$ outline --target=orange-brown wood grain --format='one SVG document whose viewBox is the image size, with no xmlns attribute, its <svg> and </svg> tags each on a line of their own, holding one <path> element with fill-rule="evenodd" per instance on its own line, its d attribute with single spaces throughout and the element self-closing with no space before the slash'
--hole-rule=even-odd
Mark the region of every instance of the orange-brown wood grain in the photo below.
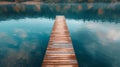
<svg viewBox="0 0 120 67">
<path fill-rule="evenodd" d="M 48 45 L 44 59 L 42 65 L 42 67 L 78 67 L 78 65 L 74 51 L 71 40 L 69 32 L 67 26 L 65 19 L 65 17 L 63 16 L 57 16 L 55 20 L 55 21 L 51 35 Z"/>
</svg>

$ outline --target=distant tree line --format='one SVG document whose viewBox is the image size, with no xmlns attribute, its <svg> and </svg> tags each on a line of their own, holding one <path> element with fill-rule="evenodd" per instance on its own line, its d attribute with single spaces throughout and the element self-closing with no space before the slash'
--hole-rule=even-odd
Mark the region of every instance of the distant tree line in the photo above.
<svg viewBox="0 0 120 67">
<path fill-rule="evenodd" d="M 33 1 L 41 2 L 48 3 L 80 3 L 91 2 L 95 3 L 93 2 L 105 2 L 105 3 L 109 2 L 107 3 L 112 2 L 120 2 L 120 0 L 0 0 L 0 1 L 4 1 L 15 2 L 20 2 Z"/>
<path fill-rule="evenodd" d="M 77 19 L 79 20 L 81 19 L 86 20 L 103 21 L 107 21 L 111 22 L 120 23 L 119 20 L 120 22 L 120 4 L 117 5 L 111 8 L 108 8 L 109 5 L 101 4 L 102 5 L 97 4 L 93 4 L 93 6 L 92 7 L 88 7 L 90 6 L 86 3 L 82 4 L 61 4 L 63 5 L 59 4 L 47 4 L 49 5 L 40 4 L 39 7 L 35 5 L 25 5 L 21 4 L 17 5 L 1 5 L 0 8 L 0 21 L 2 20 L 17 19 L 29 17 L 30 18 L 42 17 L 51 18 L 55 18 L 56 15 L 63 15 L 67 18 L 73 19 Z"/>
</svg>

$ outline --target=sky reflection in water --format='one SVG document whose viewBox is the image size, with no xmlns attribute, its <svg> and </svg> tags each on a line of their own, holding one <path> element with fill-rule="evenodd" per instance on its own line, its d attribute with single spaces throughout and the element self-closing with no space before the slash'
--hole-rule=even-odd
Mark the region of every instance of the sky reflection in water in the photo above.
<svg viewBox="0 0 120 67">
<path fill-rule="evenodd" d="M 52 26 L 54 21 L 50 19 L 40 18 L 33 19 L 25 18 L 26 19 L 13 20 L 5 21 L 1 21 L 0 26 L 0 67 L 40 67 L 47 44 L 49 40 L 50 32 L 51 34 Z"/>
<path fill-rule="evenodd" d="M 0 21 L 1 22 L 0 25 L 0 67 L 40 67 L 43 57 L 46 47 L 48 43 L 54 20 L 46 18 L 33 18 L 35 19 L 30 18 L 27 18 L 23 19 L 14 20 L 4 21 Z M 120 65 L 120 58 L 119 60 L 120 52 L 119 54 L 120 49 L 118 48 L 120 48 L 119 43 L 120 45 L 120 24 L 111 23 L 105 22 L 104 23 L 100 22 L 86 21 L 84 24 L 84 21 L 80 20 L 75 20 L 67 19 L 67 23 L 71 36 L 73 44 L 77 57 L 79 64 L 80 67 L 119 67 Z"/>
<path fill-rule="evenodd" d="M 119 62 L 120 64 L 120 57 L 119 59 L 120 54 L 119 51 L 120 51 L 119 47 L 120 49 L 120 24 L 111 23 L 105 22 L 105 23 L 90 21 L 86 21 L 85 23 L 81 20 L 78 21 L 74 20 L 67 20 L 67 22 L 71 35 L 73 43 L 74 48 L 77 55 L 77 58 L 80 65 L 80 67 L 118 67 L 120 66 Z"/>
</svg>

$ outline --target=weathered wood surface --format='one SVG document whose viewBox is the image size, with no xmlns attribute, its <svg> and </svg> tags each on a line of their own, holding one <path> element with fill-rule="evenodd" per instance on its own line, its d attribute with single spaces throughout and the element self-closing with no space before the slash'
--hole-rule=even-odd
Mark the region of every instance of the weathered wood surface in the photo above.
<svg viewBox="0 0 120 67">
<path fill-rule="evenodd" d="M 63 16 L 57 16 L 55 21 L 51 35 L 47 49 L 42 65 L 42 67 L 78 67 L 78 65 L 74 51 L 71 40 L 69 32 L 66 24 L 65 17 Z"/>
</svg>

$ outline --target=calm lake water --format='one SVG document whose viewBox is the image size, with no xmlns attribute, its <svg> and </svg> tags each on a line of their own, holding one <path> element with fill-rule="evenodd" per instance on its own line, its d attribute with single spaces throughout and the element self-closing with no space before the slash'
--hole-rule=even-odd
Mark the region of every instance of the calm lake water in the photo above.
<svg viewBox="0 0 120 67">
<path fill-rule="evenodd" d="M 41 9 L 42 8 L 40 12 L 28 11 L 33 8 L 31 7 L 33 6 L 26 7 L 26 12 L 21 12 L 17 13 L 15 12 L 11 9 L 11 11 L 7 10 L 5 13 L 5 9 L 1 8 L 0 25 L 0 67 L 40 67 L 47 47 L 50 35 L 54 22 L 55 16 L 58 15 L 63 15 L 66 17 L 66 21 L 68 26 L 72 41 L 75 51 L 79 65 L 79 67 L 120 67 L 120 52 L 119 54 L 120 48 L 120 25 L 119 20 L 120 13 L 118 13 L 119 10 L 118 5 L 113 9 L 108 9 L 107 6 L 109 5 L 104 5 L 104 7 L 99 5 L 95 6 L 95 3 L 93 6 L 89 5 L 91 7 L 86 7 L 86 5 L 82 4 L 83 7 L 79 6 L 79 4 L 72 4 L 72 5 L 65 7 L 66 5 L 57 5 L 56 9 L 56 5 L 52 5 L 51 4 L 52 8 L 47 7 L 50 5 L 42 5 Z M 75 7 L 79 8 L 79 10 L 75 11 Z M 2 5 L 1 7 L 5 6 L 4 7 L 9 5 Z M 9 6 L 6 8 L 13 8 Z M 61 11 L 60 9 L 61 9 L 65 11 Z M 64 6 L 64 9 L 62 7 Z M 108 15 L 110 14 L 111 16 Z"/>
</svg>

